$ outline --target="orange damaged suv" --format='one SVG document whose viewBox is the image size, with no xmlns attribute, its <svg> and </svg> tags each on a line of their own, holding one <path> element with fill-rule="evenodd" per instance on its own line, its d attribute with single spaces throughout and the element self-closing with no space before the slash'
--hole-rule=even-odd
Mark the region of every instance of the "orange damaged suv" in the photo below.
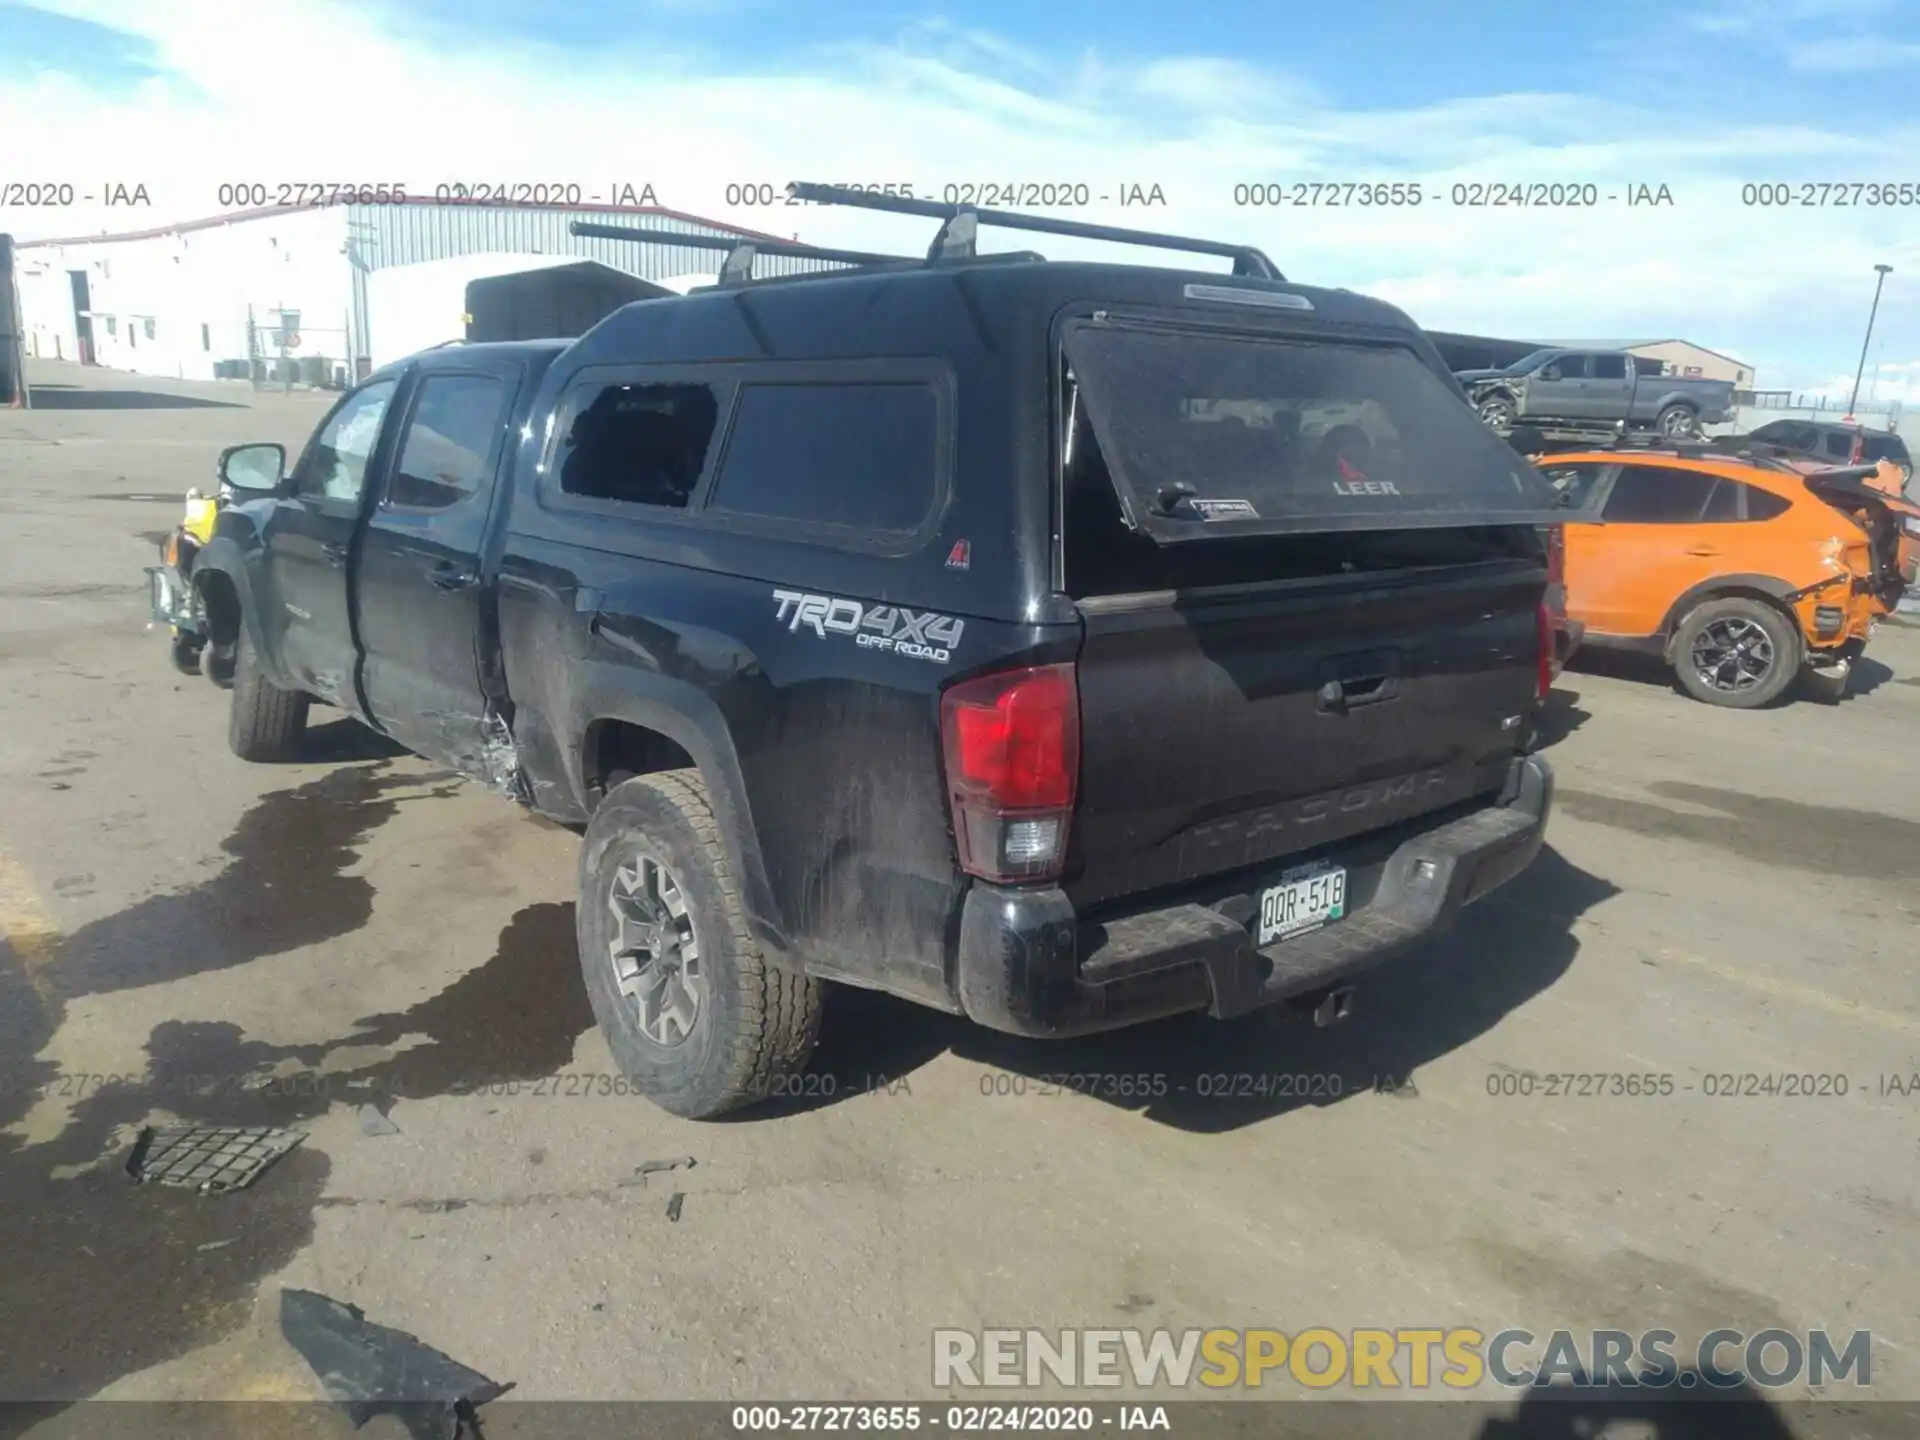
<svg viewBox="0 0 1920 1440">
<path fill-rule="evenodd" d="M 1912 580 L 1906 519 L 1920 514 L 1877 465 L 1831 468 L 1799 466 L 1766 455 L 1719 453 L 1708 444 L 1558 453 L 1535 460 L 1570 509 L 1564 543 L 1568 617 L 1585 628 L 1583 644 L 1656 653 L 1672 668 L 1683 689 L 1705 703 L 1752 709 L 1775 700 L 1801 677 L 1806 691 L 1821 699 L 1837 700 L 1878 619 L 1893 609 Z"/>
</svg>

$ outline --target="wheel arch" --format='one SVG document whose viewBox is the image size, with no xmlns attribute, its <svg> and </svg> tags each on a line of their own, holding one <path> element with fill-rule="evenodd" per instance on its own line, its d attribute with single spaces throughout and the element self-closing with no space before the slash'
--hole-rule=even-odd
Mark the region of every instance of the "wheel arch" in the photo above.
<svg viewBox="0 0 1920 1440">
<path fill-rule="evenodd" d="M 1661 629 L 1663 658 L 1672 665 L 1679 630 L 1687 615 L 1707 601 L 1733 598 L 1750 598 L 1766 604 L 1781 614 L 1805 644 L 1800 620 L 1792 607 L 1790 597 L 1796 593 L 1795 587 L 1777 577 L 1755 573 L 1718 576 L 1691 587 L 1675 600 L 1667 613 Z"/>
<path fill-rule="evenodd" d="M 683 680 L 603 662 L 586 662 L 582 667 L 569 767 L 581 808 L 589 815 L 601 804 L 613 778 L 690 767 L 696 769 L 705 785 L 752 932 L 774 962 L 798 969 L 768 878 L 738 753 L 725 717 L 711 696 Z"/>
<path fill-rule="evenodd" d="M 264 665 L 270 677 L 284 688 L 289 688 L 277 646 L 271 644 L 261 618 L 244 553 L 232 540 L 217 536 L 197 553 L 189 584 L 206 609 L 210 644 L 217 648 L 231 647 L 238 641 L 243 625 L 251 638 L 256 656 Z"/>
</svg>

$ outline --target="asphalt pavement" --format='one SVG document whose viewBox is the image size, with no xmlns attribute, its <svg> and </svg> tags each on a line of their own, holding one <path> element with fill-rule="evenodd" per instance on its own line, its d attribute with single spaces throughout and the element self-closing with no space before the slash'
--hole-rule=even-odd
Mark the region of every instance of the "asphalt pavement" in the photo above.
<svg viewBox="0 0 1920 1440">
<path fill-rule="evenodd" d="M 799 1095 L 734 1122 L 687 1124 L 626 1093 L 591 1022 L 571 939 L 577 838 L 318 709 L 310 761 L 247 766 L 226 749 L 226 695 L 169 667 L 164 634 L 147 628 L 141 568 L 225 443 L 304 439 L 326 399 L 36 366 L 38 409 L 0 414 L 0 1399 L 299 1399 L 322 1393 L 277 1323 L 283 1288 L 347 1301 L 534 1399 L 933 1399 L 934 1328 L 1599 1328 L 1872 1330 L 1872 1400 L 1920 1401 L 1920 745 L 1920 627 L 1884 626 L 1844 702 L 1732 714 L 1690 702 L 1649 671 L 1615 664 L 1564 675 L 1546 716 L 1561 789 L 1546 854 L 1441 941 L 1366 978 L 1349 1022 L 1321 1032 L 1289 1014 L 1176 1021 L 1069 1045 L 1015 1041 L 877 995 L 837 994 L 821 1058 Z M 122 1167 L 140 1127 L 175 1120 L 296 1126 L 305 1140 L 246 1191 L 218 1198 L 131 1184 Z M 1520 1077 L 1670 1076 L 1649 1094 Z M 38 1421 L 47 1434 L 86 1432 L 55 1404 Z M 693 1166 L 640 1178 L 644 1161 L 691 1157 Z M 1308 1393 L 1270 1376 L 1266 1397 Z"/>
</svg>

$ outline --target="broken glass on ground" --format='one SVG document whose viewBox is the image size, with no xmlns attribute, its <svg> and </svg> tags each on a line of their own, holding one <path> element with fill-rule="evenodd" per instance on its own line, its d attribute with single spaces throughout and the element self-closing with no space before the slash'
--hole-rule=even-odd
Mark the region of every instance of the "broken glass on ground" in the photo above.
<svg viewBox="0 0 1920 1440">
<path fill-rule="evenodd" d="M 621 1184 L 645 1186 L 650 1175 L 694 1168 L 697 1160 L 689 1156 L 644 1161 L 636 1167 L 633 1177 Z"/>
<path fill-rule="evenodd" d="M 456 1440 L 479 1435 L 477 1408 L 512 1389 L 458 1362 L 406 1332 L 369 1322 L 358 1307 L 305 1290 L 285 1289 L 281 1292 L 280 1324 L 283 1336 L 311 1367 L 330 1399 L 342 1406 L 357 1430 L 378 1414 L 393 1415 L 415 1440 Z"/>
<path fill-rule="evenodd" d="M 153 1183 L 196 1190 L 202 1194 L 220 1194 L 247 1188 L 266 1168 L 305 1139 L 303 1132 L 273 1127 L 177 1125 L 143 1128 L 124 1168 L 136 1183 Z"/>
</svg>

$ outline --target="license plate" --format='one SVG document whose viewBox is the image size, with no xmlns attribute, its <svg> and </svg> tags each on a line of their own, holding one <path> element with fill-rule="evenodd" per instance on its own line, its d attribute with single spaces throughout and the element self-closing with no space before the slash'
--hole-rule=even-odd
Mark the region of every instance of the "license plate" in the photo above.
<svg viewBox="0 0 1920 1440">
<path fill-rule="evenodd" d="M 1284 872 L 1279 883 L 1264 890 L 1261 897 L 1258 940 L 1261 945 L 1298 936 L 1342 918 L 1345 912 L 1346 874 L 1344 866 L 1318 865 Z"/>
</svg>

